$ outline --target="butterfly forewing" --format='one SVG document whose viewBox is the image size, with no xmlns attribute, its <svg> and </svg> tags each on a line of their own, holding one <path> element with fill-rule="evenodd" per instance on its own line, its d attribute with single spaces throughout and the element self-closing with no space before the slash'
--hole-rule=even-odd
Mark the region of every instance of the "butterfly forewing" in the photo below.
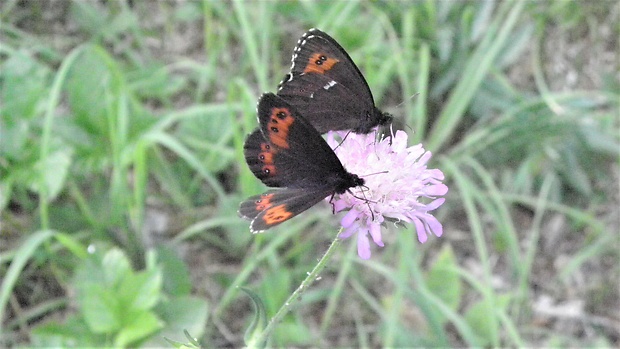
<svg viewBox="0 0 620 349">
<path fill-rule="evenodd" d="M 246 158 L 249 164 L 257 159 L 267 167 L 269 173 L 267 185 L 280 187 L 287 186 L 301 186 L 322 185 L 325 177 L 336 176 L 345 171 L 339 159 L 317 131 L 294 109 L 284 100 L 273 94 L 263 94 L 258 106 L 258 117 L 263 139 L 257 146 L 253 140 L 246 142 Z M 255 155 L 258 150 L 262 150 L 256 157 Z M 262 177 L 266 174 L 263 170 Z"/>
<path fill-rule="evenodd" d="M 294 107 L 299 110 L 320 133 L 324 133 L 330 130 L 343 130 L 350 129 L 358 133 L 368 133 L 374 126 L 388 124 L 391 120 L 391 116 L 378 110 L 375 105 L 369 86 L 361 73 L 346 51 L 332 38 L 327 34 L 317 29 L 312 29 L 303 35 L 294 51 L 291 71 L 279 85 L 278 95 L 284 98 Z"/>
<path fill-rule="evenodd" d="M 282 97 L 296 109 L 307 110 L 304 115 L 321 134 L 333 130 L 340 130 L 357 129 L 363 120 L 363 117 L 372 106 L 356 103 L 356 99 L 350 98 L 350 91 L 343 85 L 335 82 L 326 76 L 316 76 L 316 74 L 305 74 L 296 77 L 282 85 L 281 89 L 278 91 L 278 95 Z"/>
<path fill-rule="evenodd" d="M 332 80 L 346 87 L 350 93 L 356 96 L 358 100 L 366 102 L 371 105 L 375 104 L 370 89 L 358 68 L 345 50 L 329 35 L 317 29 L 312 29 L 302 36 L 295 50 L 291 74 L 295 75 L 313 73 L 327 76 Z"/>
</svg>

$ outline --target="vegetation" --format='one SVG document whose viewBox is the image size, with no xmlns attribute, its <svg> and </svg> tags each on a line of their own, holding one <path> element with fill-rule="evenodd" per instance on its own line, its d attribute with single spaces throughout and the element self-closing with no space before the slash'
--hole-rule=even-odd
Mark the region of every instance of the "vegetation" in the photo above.
<svg viewBox="0 0 620 349">
<path fill-rule="evenodd" d="M 306 29 L 317 27 L 336 38 L 362 69 L 380 107 L 396 116 L 394 127 L 408 131 L 411 144 L 421 143 L 434 154 L 431 166 L 443 170 L 450 190 L 437 216 L 444 226 L 444 235 L 419 245 L 413 227 L 384 227 L 385 248 L 374 248 L 372 258 L 365 262 L 357 256 L 353 239 L 343 241 L 320 276 L 269 335 L 272 346 L 417 347 L 619 346 L 620 338 L 619 187 L 620 143 L 618 49 L 620 5 L 614 1 L 357 2 L 81 1 L 6 1 L 0 5 L 0 345 L 83 347 L 171 347 L 163 338 L 185 342 L 184 329 L 205 348 L 243 346 L 245 331 L 255 329 L 276 313 L 314 266 L 338 231 L 338 221 L 325 204 L 263 234 L 253 236 L 236 212 L 240 201 L 265 189 L 246 167 L 242 152 L 244 137 L 256 126 L 255 103 L 262 91 L 274 91 L 288 69 L 293 46 Z"/>
</svg>

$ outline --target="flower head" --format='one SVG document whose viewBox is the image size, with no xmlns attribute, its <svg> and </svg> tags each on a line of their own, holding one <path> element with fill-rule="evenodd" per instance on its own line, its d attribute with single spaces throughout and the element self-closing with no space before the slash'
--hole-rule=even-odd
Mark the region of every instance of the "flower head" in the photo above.
<svg viewBox="0 0 620 349">
<path fill-rule="evenodd" d="M 429 212 L 439 207 L 446 199 L 437 197 L 447 193 L 448 187 L 441 182 L 445 177 L 439 169 L 428 169 L 426 165 L 432 154 L 424 149 L 421 144 L 407 147 L 407 134 L 403 131 L 397 131 L 394 135 L 377 140 L 374 132 L 367 135 L 341 132 L 328 132 L 327 140 L 347 170 L 364 178 L 365 186 L 353 188 L 343 194 L 335 195 L 332 202 L 336 212 L 349 209 L 341 221 L 344 230 L 339 236 L 344 239 L 357 233 L 358 255 L 365 260 L 371 257 L 369 235 L 377 246 L 383 246 L 380 227 L 385 221 L 402 222 L 413 222 L 416 228 L 418 239 L 421 243 L 426 242 L 428 232 L 441 237 L 443 230 L 441 223 Z M 343 142 L 336 140 L 336 134 L 341 139 L 347 138 Z"/>
</svg>

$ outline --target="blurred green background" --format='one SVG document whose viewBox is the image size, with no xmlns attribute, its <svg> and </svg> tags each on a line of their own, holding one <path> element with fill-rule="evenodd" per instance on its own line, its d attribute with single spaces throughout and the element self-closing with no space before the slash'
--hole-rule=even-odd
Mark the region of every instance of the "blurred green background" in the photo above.
<svg viewBox="0 0 620 349">
<path fill-rule="evenodd" d="M 247 168 L 242 155 L 243 138 L 256 126 L 255 103 L 262 91 L 274 91 L 288 69 L 295 42 L 309 27 L 321 28 L 341 43 L 364 73 L 380 108 L 396 116 L 395 127 L 408 131 L 411 144 L 421 143 L 434 154 L 431 166 L 443 170 L 450 190 L 436 215 L 444 226 L 444 235 L 419 245 L 413 228 L 383 227 L 385 248 L 373 247 L 372 259 L 363 262 L 355 253 L 355 239 L 347 239 L 320 278 L 272 334 L 271 346 L 362 347 L 580 347 L 617 347 L 620 343 L 619 161 L 620 147 L 618 48 L 620 6 L 617 1 L 410 1 L 274 2 L 264 1 L 3 1 L 0 5 L 0 320 L 0 346 L 123 347 L 170 347 L 163 337 L 185 342 L 184 329 L 207 347 L 240 347 L 254 313 L 250 299 L 236 287 L 243 286 L 261 298 L 270 317 L 316 263 L 337 232 L 338 219 L 325 204 L 263 234 L 254 236 L 236 212 L 240 200 L 265 189 Z"/>
</svg>

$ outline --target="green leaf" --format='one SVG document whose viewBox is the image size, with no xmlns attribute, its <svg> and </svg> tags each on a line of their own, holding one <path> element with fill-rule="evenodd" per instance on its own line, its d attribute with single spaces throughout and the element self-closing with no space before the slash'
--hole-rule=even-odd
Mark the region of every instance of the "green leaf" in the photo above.
<svg viewBox="0 0 620 349">
<path fill-rule="evenodd" d="M 119 13 L 110 21 L 107 24 L 102 32 L 103 36 L 107 39 L 114 39 L 116 36 L 133 28 L 137 29 L 138 25 L 138 19 L 135 13 L 128 10 L 124 10 Z"/>
<path fill-rule="evenodd" d="M 186 79 L 171 74 L 166 66 L 151 64 L 138 67 L 138 69 L 128 74 L 127 80 L 131 82 L 129 87 L 140 97 L 151 98 L 166 99 L 175 94 L 180 92 L 187 84 Z"/>
<path fill-rule="evenodd" d="M 161 294 L 162 280 L 161 271 L 157 269 L 153 269 L 133 274 L 126 274 L 119 286 L 118 295 L 126 311 L 145 310 L 150 309 L 159 302 Z"/>
<path fill-rule="evenodd" d="M 64 187 L 72 160 L 72 156 L 73 152 L 69 149 L 60 149 L 49 154 L 46 158 L 36 162 L 33 169 L 35 175 L 30 180 L 30 188 L 39 193 L 46 193 L 48 202 L 49 201 L 53 200 L 60 192 Z M 46 190 L 42 190 L 42 186 L 46 186 Z"/>
<path fill-rule="evenodd" d="M 48 69 L 44 66 L 38 63 L 27 51 L 20 50 L 13 53 L 0 67 L 0 77 L 2 81 L 0 85 L 0 100 L 2 100 L 2 116 L 7 122 L 7 126 L 12 126 L 12 124 L 31 119 L 35 114 L 39 103 L 46 88 L 47 83 Z"/>
<path fill-rule="evenodd" d="M 12 53 L 0 66 L 0 160 L 0 177 L 5 177 L 4 169 L 8 170 L 7 177 L 16 176 L 18 181 L 26 182 L 35 175 L 31 169 L 37 158 L 33 156 L 33 147 L 38 141 L 40 132 L 36 129 L 39 123 L 36 117 L 39 113 L 42 102 L 46 98 L 49 70 L 34 59 L 29 51 L 19 50 Z M 28 174 L 24 180 L 24 174 L 16 173 L 16 168 L 25 168 Z"/>
<path fill-rule="evenodd" d="M 277 311 L 290 295 L 292 286 L 291 273 L 284 273 L 277 269 L 271 271 L 263 277 L 261 284 L 261 293 L 264 295 L 269 295 L 265 300 L 265 307 L 268 313 L 274 313 Z"/>
<path fill-rule="evenodd" d="M 105 281 L 109 286 L 114 287 L 127 275 L 132 275 L 133 273 L 129 259 L 126 256 L 123 251 L 117 248 L 114 248 L 106 253 L 101 263 L 102 270 L 101 271 L 105 277 Z"/>
<path fill-rule="evenodd" d="M 182 343 L 177 341 L 171 340 L 165 337 L 164 338 L 164 339 L 176 348 L 179 349 L 200 349 L 201 347 L 200 345 L 194 337 L 190 335 L 188 331 L 185 330 L 184 333 L 189 342 L 187 343 Z"/>
<path fill-rule="evenodd" d="M 497 312 L 500 308 L 503 312 L 508 305 L 511 298 L 507 295 L 500 295 L 495 298 L 495 302 L 491 303 L 490 299 L 485 299 L 477 302 L 470 306 L 465 314 L 465 318 L 470 327 L 474 330 L 481 340 L 480 345 L 484 347 L 490 345 L 491 341 L 494 337 L 492 333 L 493 329 L 491 318 L 494 316 L 490 314 Z"/>
<path fill-rule="evenodd" d="M 106 110 L 109 97 L 106 97 L 106 92 L 110 87 L 112 75 L 104 58 L 99 51 L 89 48 L 82 53 L 79 58 L 70 69 L 69 77 L 66 83 L 69 104 L 76 117 L 74 122 L 88 133 L 96 136 L 103 137 L 107 137 Z"/>
<path fill-rule="evenodd" d="M 249 296 L 252 301 L 254 312 L 254 317 L 251 323 L 245 333 L 244 338 L 246 345 L 256 348 L 265 347 L 267 343 L 267 340 L 263 343 L 254 343 L 256 337 L 262 333 L 265 328 L 267 324 L 265 306 L 261 299 L 257 294 L 250 290 L 246 288 L 240 287 L 239 289 L 244 292 Z"/>
<path fill-rule="evenodd" d="M 87 31 L 94 36 L 99 34 L 102 29 L 106 27 L 106 23 L 108 20 L 109 15 L 106 7 L 102 6 L 94 6 L 98 3 L 81 1 L 72 1 L 70 10 L 72 19 L 83 29 Z"/>
<path fill-rule="evenodd" d="M 120 303 L 116 293 L 111 289 L 103 285 L 90 284 L 83 287 L 80 296 L 80 308 L 86 322 L 93 333 L 112 333 L 121 328 L 122 320 Z"/>
<path fill-rule="evenodd" d="M 31 331 L 31 346 L 41 348 L 49 348 L 54 347 L 63 348 L 76 347 L 76 342 L 82 347 L 101 347 L 106 344 L 104 335 L 98 335 L 91 332 L 81 316 L 70 316 L 63 325 L 53 322 L 49 322 L 36 327 Z"/>
<path fill-rule="evenodd" d="M 131 322 L 125 324 L 116 336 L 114 342 L 116 347 L 126 347 L 130 344 L 138 340 L 143 339 L 163 327 L 163 324 L 157 316 L 153 312 L 147 311 L 144 311 L 134 314 Z"/>
<path fill-rule="evenodd" d="M 459 275 L 455 272 L 458 268 L 457 262 L 451 245 L 446 244 L 431 267 L 426 276 L 428 288 L 452 310 L 458 309 L 462 296 L 462 285 Z M 445 316 L 442 321 L 445 321 Z"/>
<path fill-rule="evenodd" d="M 71 235 L 63 233 L 58 233 L 55 237 L 58 242 L 62 245 L 74 255 L 82 260 L 88 258 L 88 254 L 86 251 L 86 247 L 82 244 L 81 244 L 79 240 L 75 238 Z M 1 197 L 1 187 L 0 189 L 0 199 Z M 0 203 L 1 205 L 1 200 Z"/>
<path fill-rule="evenodd" d="M 166 293 L 172 296 L 180 296 L 189 295 L 192 287 L 188 268 L 186 264 L 178 257 L 172 249 L 161 245 L 157 250 L 158 259 L 162 268 L 163 274 L 163 288 Z"/>
<path fill-rule="evenodd" d="M 165 332 L 162 335 L 173 337 L 185 329 L 196 337 L 202 336 L 207 322 L 208 314 L 208 304 L 202 299 L 190 296 L 183 296 L 185 297 L 174 298 L 158 307 L 157 312 L 166 324 Z"/>
<path fill-rule="evenodd" d="M 285 343 L 289 346 L 293 345 L 306 346 L 312 346 L 312 344 L 317 344 L 313 339 L 311 332 L 307 326 L 306 327 L 302 321 L 289 321 L 283 320 L 274 331 L 273 335 L 274 339 L 274 346 L 279 344 L 284 345 Z"/>
</svg>

